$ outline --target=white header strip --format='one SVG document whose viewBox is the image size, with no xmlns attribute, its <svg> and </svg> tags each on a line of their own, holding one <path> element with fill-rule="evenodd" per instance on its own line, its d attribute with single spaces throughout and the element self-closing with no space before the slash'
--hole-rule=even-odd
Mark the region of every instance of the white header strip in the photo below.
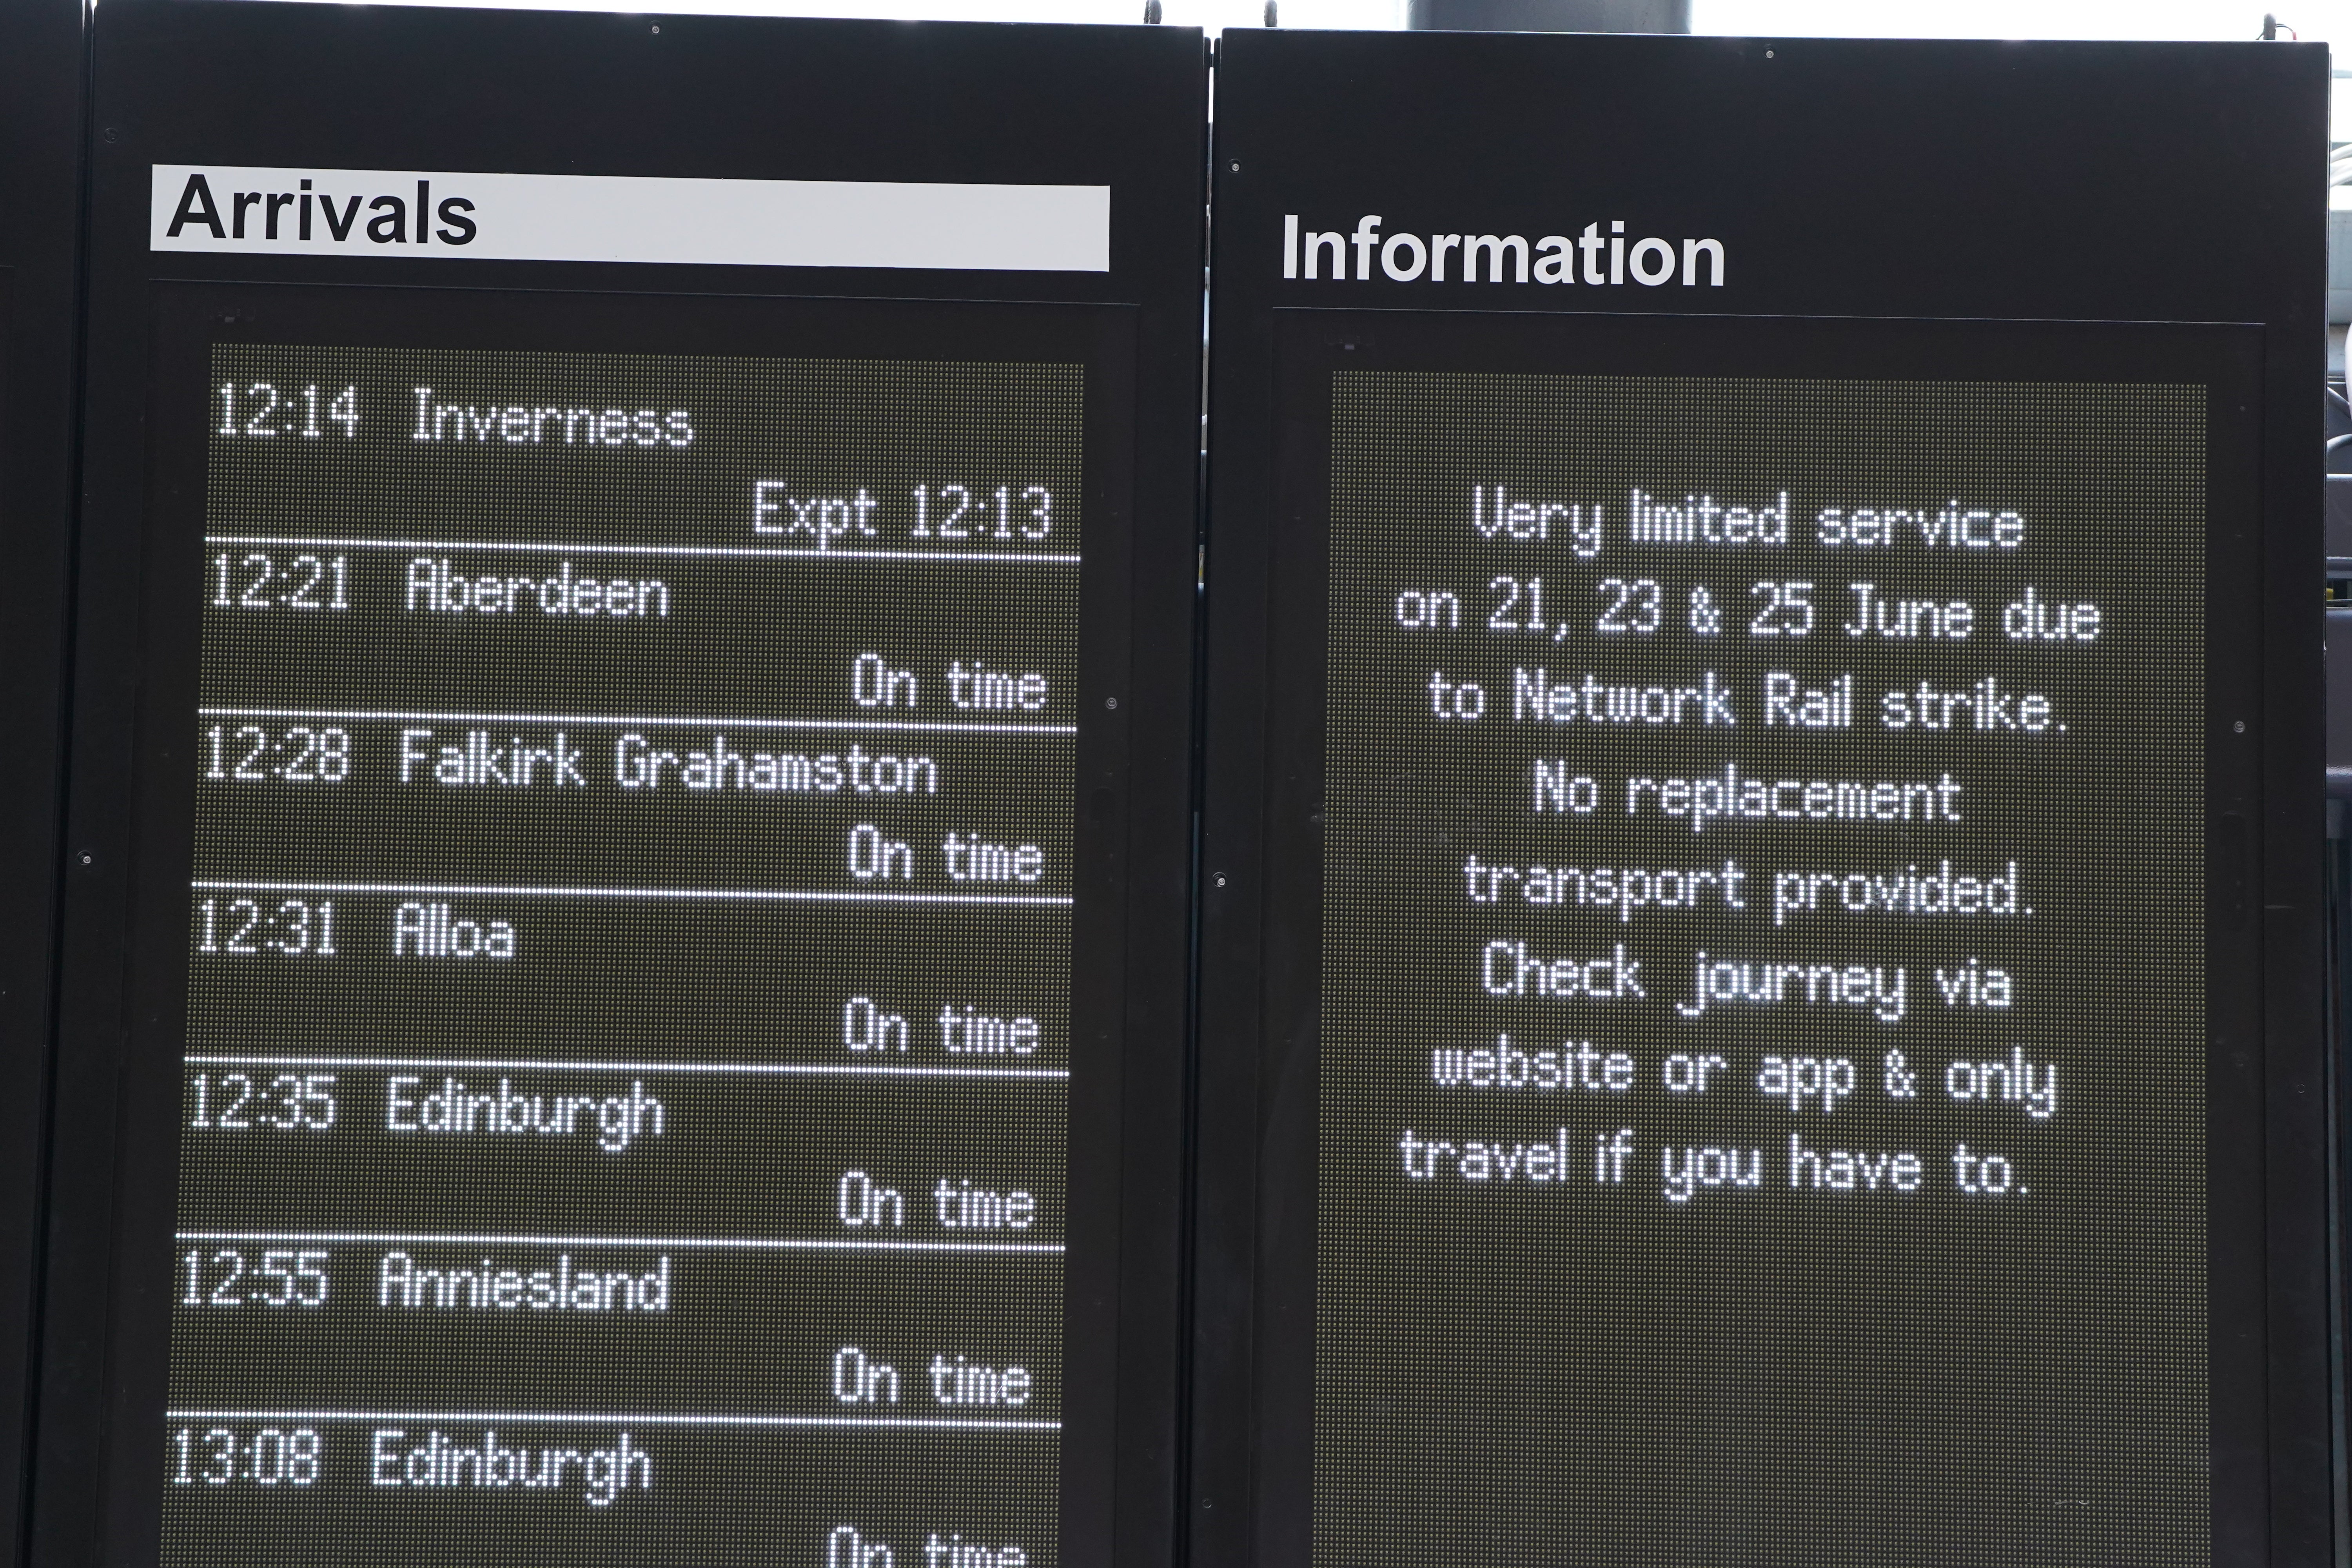
<svg viewBox="0 0 2352 1568">
<path fill-rule="evenodd" d="M 152 172 L 151 248 L 161 251 L 277 255 L 766 266 L 1103 272 L 1109 270 L 1109 186 L 738 180 L 155 164 Z"/>
</svg>

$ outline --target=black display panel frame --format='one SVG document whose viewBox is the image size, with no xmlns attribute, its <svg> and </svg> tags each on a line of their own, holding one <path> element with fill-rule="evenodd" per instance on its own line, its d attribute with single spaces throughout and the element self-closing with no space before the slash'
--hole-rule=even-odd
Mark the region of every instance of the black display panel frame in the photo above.
<svg viewBox="0 0 2352 1568">
<path fill-rule="evenodd" d="M 1463 369 L 1564 370 L 1532 345 L 1557 339 L 1643 343 L 1642 374 L 1671 374 L 1685 345 L 1726 316 L 1770 331 L 1856 341 L 1874 320 L 1986 345 L 2166 323 L 2256 349 L 2231 375 L 2251 402 L 2261 528 L 2210 594 L 2214 680 L 2207 708 L 2213 956 L 2240 980 L 2211 1013 L 2213 1214 L 2214 1562 L 2319 1561 L 2331 1541 L 2325 1244 L 2326 1145 L 2317 1019 L 2317 890 L 2307 851 L 2318 830 L 2316 468 L 2305 458 L 2320 339 L 2313 292 L 2321 247 L 2309 176 L 2325 128 L 2315 60 L 2233 49 L 1283 34 L 1229 36 L 1220 57 L 1203 848 L 1199 1227 L 1191 1562 L 1303 1564 L 1309 1546 L 1318 1014 L 1322 531 L 1317 431 L 1289 375 L 1347 358 Z M 1717 238 L 1730 261 L 1722 288 L 1462 286 L 1381 274 L 1378 237 L 1356 270 L 1352 232 L 1371 213 L 1392 233 L 1579 234 L 1586 224 Z M 1341 235 L 1344 279 L 1286 269 L 1286 222 Z M 2208 102 L 2247 139 L 2230 158 L 2189 142 L 2168 119 L 2187 100 Z M 2231 237 L 2174 267 L 2189 230 Z M 2236 154 L 2263 147 L 2261 173 Z"/>
<path fill-rule="evenodd" d="M 64 1030 L 72 1068 L 61 1080 L 50 1311 L 79 1328 L 49 1342 L 35 1562 L 154 1561 L 163 1341 L 156 1334 L 173 1181 L 163 1134 L 179 1119 L 155 1075 L 186 995 L 162 943 L 184 946 L 188 794 L 183 778 L 197 560 L 169 529 L 203 502 L 152 487 L 204 468 L 181 443 L 202 426 L 158 416 L 204 374 L 205 342 L 395 342 L 758 355 L 762 338 L 856 356 L 1077 358 L 1108 374 L 1087 396 L 1087 535 L 1084 554 L 1077 832 L 1086 850 L 1073 1005 L 1087 1020 L 1071 1085 L 1073 1248 L 1067 1283 L 1061 1561 L 1159 1560 L 1173 1513 L 1197 441 L 1200 146 L 1206 60 L 1199 36 L 1179 30 L 1008 28 L 131 3 L 111 9 L 99 37 L 101 115 L 120 129 L 97 175 L 88 481 L 92 500 L 80 610 L 89 677 L 79 695 L 75 816 L 93 856 L 67 910 Z M 1003 272 L 160 256 L 147 250 L 148 166 L 188 161 L 266 166 L 433 167 L 738 178 L 1099 184 L 1112 188 L 1110 261 L 1104 272 Z M 666 110 L 677 93 L 718 108 L 688 122 Z M 447 121 L 416 110 L 422 72 Z M 866 136 L 835 129 L 887 109 Z"/>
<path fill-rule="evenodd" d="M 0 535 L 12 563 L 0 585 L 0 721 L 13 738 L 13 763 L 0 778 L 0 864 L 11 868 L 0 889 L 0 1563 L 22 1562 L 33 1451 L 30 1441 L 50 1063 L 74 490 L 75 399 L 85 74 L 84 7 L 75 0 L 26 0 L 0 13 Z"/>
</svg>

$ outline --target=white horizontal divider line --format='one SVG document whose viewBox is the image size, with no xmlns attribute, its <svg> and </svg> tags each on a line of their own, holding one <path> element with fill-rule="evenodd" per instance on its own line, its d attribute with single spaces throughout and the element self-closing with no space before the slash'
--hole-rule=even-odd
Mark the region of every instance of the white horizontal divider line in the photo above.
<svg viewBox="0 0 2352 1568">
<path fill-rule="evenodd" d="M 513 1071 L 589 1071 L 614 1073 L 925 1077 L 1066 1080 L 1067 1068 L 948 1065 L 645 1062 L 620 1062 L 528 1058 L 467 1058 L 372 1056 L 186 1053 L 182 1059 L 188 1065 L 246 1067 L 373 1067 Z"/>
<path fill-rule="evenodd" d="M 178 1408 L 166 1411 L 167 1421 L 341 1422 L 600 1426 L 785 1427 L 860 1427 L 982 1431 L 1059 1432 L 1060 1421 L 995 1418 L 857 1415 L 772 1415 L 705 1413 L 632 1413 L 394 1411 Z"/>
<path fill-rule="evenodd" d="M 549 542 L 539 541 L 444 541 L 256 534 L 206 534 L 205 543 L 343 549 L 383 548 L 414 551 L 502 551 L 579 554 L 647 554 L 656 556 L 984 563 L 1081 564 L 1079 554 L 1000 551 L 844 549 L 777 546 Z"/>
<path fill-rule="evenodd" d="M 787 729 L 1045 735 L 1076 735 L 1076 724 L 951 721 L 819 720 L 782 718 L 506 713 L 424 710 L 408 710 L 275 707 L 201 706 L 197 714 L 209 718 L 325 719 L 351 721 L 428 721 L 446 723 L 661 727 L 665 726 L 720 729 Z"/>
<path fill-rule="evenodd" d="M 177 1241 L 209 1243 L 307 1242 L 327 1245 L 400 1246 L 467 1247 L 663 1248 L 675 1250 L 761 1251 L 887 1251 L 931 1253 L 1058 1255 L 1066 1250 L 1060 1242 L 975 1242 L 874 1238 L 691 1237 L 578 1237 L 458 1233 L 342 1232 L 288 1230 L 182 1230 L 175 1233 Z"/>
<path fill-rule="evenodd" d="M 1069 907 L 1071 896 L 1043 894 L 937 893 L 789 889 L 690 889 L 349 882 L 313 880 L 263 880 L 198 878 L 190 884 L 198 891 L 307 892 L 352 895 L 572 898 L 668 900 L 857 902 L 1050 907 Z"/>
</svg>

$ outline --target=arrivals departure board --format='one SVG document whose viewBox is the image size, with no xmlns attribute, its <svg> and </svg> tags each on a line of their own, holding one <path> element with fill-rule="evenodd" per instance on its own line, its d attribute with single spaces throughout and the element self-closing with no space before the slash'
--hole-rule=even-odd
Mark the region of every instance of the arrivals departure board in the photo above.
<svg viewBox="0 0 2352 1568">
<path fill-rule="evenodd" d="M 28 1563 L 1023 1568 L 1163 1558 L 1175 1529 L 1181 1388 L 1207 51 L 1198 29 L 113 0 L 93 25 L 73 622 L 76 643 L 43 1242 L 41 1385 Z"/>
<path fill-rule="evenodd" d="M 1113 368 L 1059 358 L 695 355 L 213 342 L 201 384 L 172 385 L 173 450 L 202 455 L 196 695 L 187 761 L 194 826 L 163 1482 L 164 1563 L 399 1563 L 462 1540 L 464 1561 L 1040 1564 L 1057 1561 L 1066 1275 L 1080 589 L 1090 526 L 1087 403 Z"/>
<path fill-rule="evenodd" d="M 89 289 L 71 784 L 34 1563 L 547 1568 L 1037 1568 L 1150 1558 L 1171 1535 L 1181 1332 L 1206 47 L 1197 31 L 121 0 L 95 26 Z"/>
<path fill-rule="evenodd" d="M 1979 335 L 1925 326 L 1402 323 L 1347 316 L 1290 328 L 1282 371 L 1285 514 L 1315 520 L 1297 559 L 1316 691 L 1315 978 L 1310 1560 L 1317 1564 L 2063 1562 L 2200 1564 L 2213 1561 L 2208 934 L 2206 595 L 2212 534 L 2247 500 L 2242 336 L 2062 328 Z"/>
</svg>

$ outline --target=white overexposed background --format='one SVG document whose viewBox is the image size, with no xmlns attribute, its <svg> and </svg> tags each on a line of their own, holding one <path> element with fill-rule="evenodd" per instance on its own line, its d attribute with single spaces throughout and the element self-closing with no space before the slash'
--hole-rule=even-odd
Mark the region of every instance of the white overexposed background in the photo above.
<svg viewBox="0 0 2352 1568">
<path fill-rule="evenodd" d="M 2216 41 L 2254 41 L 2261 34 L 2266 13 L 2276 16 L 2281 37 L 2338 46 L 2331 112 L 2333 142 L 2352 144 L 2352 0 L 1690 0 L 1693 33 L 1712 36 Z M 394 3 L 528 8 L 956 21 L 1131 24 L 1142 20 L 1143 0 L 391 0 Z M 1300 28 L 1397 29 L 1404 26 L 1406 0 L 1278 0 L 1278 25 Z M 1265 0 L 1161 0 L 1162 23 L 1216 31 L 1265 25 Z M 2347 181 L 2329 190 L 2330 208 L 2352 214 L 2352 156 L 2332 172 Z"/>
<path fill-rule="evenodd" d="M 1691 0 L 1694 33 L 1724 36 L 2126 39 L 2249 42 L 2258 37 L 2266 9 L 2277 15 L 2284 36 L 2339 46 L 2339 72 L 2352 72 L 2352 0 Z M 849 16 L 911 20 L 1027 21 L 1090 24 L 1139 22 L 1143 0 L 402 0 L 412 3 L 648 12 L 669 11 L 793 16 Z M 1400 28 L 1404 23 L 1405 0 L 1279 0 L 1280 25 L 1306 28 Z M 1164 23 L 1210 29 L 1263 26 L 1264 0 L 1161 0 Z M 2334 139 L 2352 142 L 2352 73 L 2336 80 Z M 2352 207 L 2352 186 L 2337 204 Z"/>
</svg>

